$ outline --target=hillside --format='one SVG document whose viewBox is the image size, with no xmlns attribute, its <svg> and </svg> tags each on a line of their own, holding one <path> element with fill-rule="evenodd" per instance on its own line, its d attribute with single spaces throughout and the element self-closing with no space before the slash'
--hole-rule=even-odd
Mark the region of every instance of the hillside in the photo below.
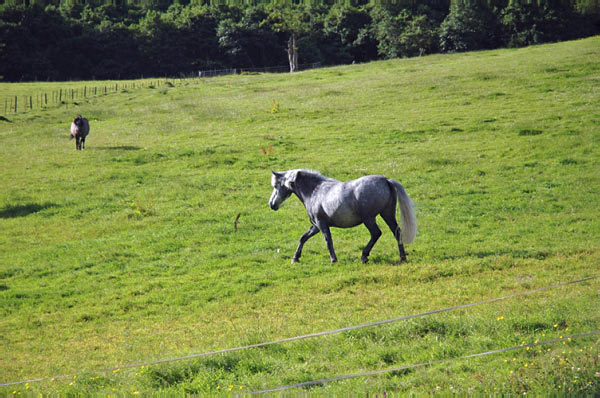
<svg viewBox="0 0 600 398">
<path fill-rule="evenodd" d="M 600 325 L 597 279 L 519 297 L 400 322 L 327 336 L 152 366 L 117 370 L 126 365 L 281 339 L 476 302 L 599 275 L 600 245 L 600 145 L 600 36 L 584 40 L 519 49 L 432 56 L 321 69 L 291 74 L 253 74 L 184 81 L 127 90 L 4 117 L 0 124 L 0 331 L 0 383 L 63 375 L 74 377 L 0 388 L 4 392 L 48 391 L 93 393 L 175 391 L 190 393 L 246 392 L 300 382 L 447 359 L 593 331 Z M 598 335 L 478 358 L 454 360 L 417 368 L 323 384 L 310 390 L 318 393 L 365 392 L 522 392 L 581 391 L 598 395 Z M 416 205 L 419 229 L 416 241 L 407 247 L 410 262 L 400 265 L 393 235 L 385 228 L 368 264 L 360 264 L 360 252 L 370 237 L 365 227 L 332 231 L 339 263 L 331 265 L 321 234 L 307 242 L 300 264 L 289 264 L 299 239 L 310 223 L 298 198 L 290 198 L 277 213 L 268 208 L 271 170 L 310 168 L 342 181 L 376 173 L 401 181 Z M 82 152 L 68 139 L 70 122 L 78 112 L 90 119 L 91 133 Z M 0 84 L 0 92 L 14 95 L 88 84 L 70 83 Z"/>
</svg>

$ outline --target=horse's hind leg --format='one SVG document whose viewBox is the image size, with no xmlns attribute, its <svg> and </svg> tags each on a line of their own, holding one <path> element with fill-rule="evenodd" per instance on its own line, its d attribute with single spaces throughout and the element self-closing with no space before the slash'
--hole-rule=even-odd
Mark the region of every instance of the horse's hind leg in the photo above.
<svg viewBox="0 0 600 398">
<path fill-rule="evenodd" d="M 299 244 L 295 253 L 292 260 L 292 263 L 294 263 L 300 259 L 303 246 L 307 240 L 318 233 L 319 233 L 319 229 L 315 226 L 313 225 L 301 236 Z"/>
<path fill-rule="evenodd" d="M 363 250 L 361 259 L 362 263 L 367 263 L 370 252 L 372 248 L 382 234 L 382 233 L 378 226 L 377 226 L 375 218 L 371 218 L 373 219 L 368 219 L 363 222 L 371 234 L 371 239 Z"/>
<path fill-rule="evenodd" d="M 398 243 L 399 250 L 400 254 L 400 262 L 406 261 L 406 255 L 404 247 L 402 241 L 401 230 L 396 220 L 395 213 L 395 209 L 391 212 L 382 212 L 381 215 L 384 220 L 394 235 Z"/>
</svg>

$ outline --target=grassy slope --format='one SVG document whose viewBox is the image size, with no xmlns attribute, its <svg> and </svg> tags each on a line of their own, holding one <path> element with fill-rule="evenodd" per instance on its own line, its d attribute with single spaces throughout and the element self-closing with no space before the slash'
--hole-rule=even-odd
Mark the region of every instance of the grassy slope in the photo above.
<svg viewBox="0 0 600 398">
<path fill-rule="evenodd" d="M 229 385 L 248 390 L 474 353 L 599 328 L 598 280 L 536 295 L 397 324 L 233 354 L 107 374 L 95 370 L 124 364 L 254 343 L 451 306 L 598 274 L 600 247 L 599 201 L 600 41 L 598 37 L 580 41 L 513 50 L 435 56 L 323 69 L 290 75 L 258 75 L 215 78 L 170 88 L 129 90 L 68 106 L 12 116 L 0 125 L 0 304 L 0 382 L 43 376 L 77 373 L 79 379 L 30 385 L 29 389 L 91 392 L 172 390 L 215 392 Z M 392 236 L 387 229 L 373 251 L 369 265 L 360 264 L 360 250 L 369 239 L 365 227 L 332 231 L 340 263 L 330 266 L 323 239 L 318 235 L 306 245 L 301 264 L 288 264 L 298 239 L 309 225 L 300 201 L 292 197 L 277 214 L 268 208 L 270 169 L 311 168 L 343 181 L 374 172 L 400 180 L 417 205 L 420 234 L 409 250 L 409 264 L 395 266 L 398 256 Z M 560 345 L 456 362 L 387 375 L 328 384 L 315 390 L 329 393 L 341 391 L 542 391 L 572 389 L 599 392 L 597 337 Z M 70 120 L 76 112 L 86 115 L 92 124 L 87 150 L 78 153 L 67 139 Z M 14 95 L 21 85 L 0 84 L 0 90 Z M 239 231 L 234 233 L 234 219 L 239 212 Z"/>
</svg>

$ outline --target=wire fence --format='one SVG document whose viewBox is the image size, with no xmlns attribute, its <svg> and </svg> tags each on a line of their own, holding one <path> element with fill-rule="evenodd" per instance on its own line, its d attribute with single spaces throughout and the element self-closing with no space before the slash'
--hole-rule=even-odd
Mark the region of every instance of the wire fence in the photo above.
<svg viewBox="0 0 600 398">
<path fill-rule="evenodd" d="M 98 97 L 129 90 L 144 88 L 151 88 L 174 84 L 167 80 L 158 80 L 149 80 L 126 82 L 120 82 L 98 85 L 86 85 L 78 87 L 65 87 L 52 90 L 39 92 L 35 94 L 7 96 L 4 97 L 4 115 L 14 114 L 36 110 L 41 110 L 60 105 L 78 105 L 78 101 L 84 101 L 90 98 Z"/>
<path fill-rule="evenodd" d="M 592 331 L 548 340 L 544 341 L 525 344 L 473 354 L 457 357 L 425 362 L 397 367 L 382 369 L 360 373 L 337 376 L 298 383 L 259 390 L 242 394 L 243 395 L 252 395 L 264 393 L 281 391 L 295 388 L 299 388 L 339 381 L 355 378 L 365 377 L 417 368 L 418 367 L 430 366 L 447 362 L 485 356 L 506 352 L 530 348 L 536 346 L 541 346 L 574 339 L 600 334 L 600 329 Z"/>
<path fill-rule="evenodd" d="M 540 288 L 476 302 L 449 307 L 441 309 L 384 320 L 357 325 L 326 331 L 297 336 L 266 342 L 206 352 L 197 353 L 183 356 L 168 358 L 152 361 L 127 364 L 120 366 L 98 370 L 95 372 L 102 373 L 109 373 L 122 370 L 161 364 L 232 352 L 278 344 L 334 334 L 402 321 L 408 320 L 470 307 L 491 303 L 541 292 L 566 286 L 581 283 L 599 278 L 600 276 L 592 276 L 584 278 L 561 283 Z M 72 378 L 74 374 L 66 374 L 55 376 L 43 377 L 19 381 L 8 382 L 0 383 L 0 386 L 5 386 L 39 382 L 46 380 L 54 380 L 66 378 Z M 478 355 L 480 356 L 485 354 L 475 354 L 454 359 L 466 358 Z M 509 348 L 502 351 L 492 351 L 491 353 L 508 351 L 517 348 Z M 596 331 L 589 334 L 594 334 L 600 331 Z M 519 347 L 526 347 L 525 344 Z"/>
<path fill-rule="evenodd" d="M 210 77 L 237 74 L 266 73 L 285 73 L 290 71 L 290 66 L 274 66 L 272 67 L 261 67 L 239 68 L 217 69 L 198 71 L 198 77 Z M 310 63 L 306 64 L 301 64 L 297 66 L 299 71 L 319 68 L 323 65 L 320 63 Z"/>
<path fill-rule="evenodd" d="M 198 71 L 197 75 L 188 75 L 182 74 L 180 78 L 172 78 L 116 82 L 97 85 L 86 85 L 78 87 L 60 87 L 53 90 L 46 90 L 33 94 L 25 95 L 3 96 L 4 108 L 4 115 L 16 114 L 36 110 L 42 110 L 57 106 L 79 105 L 78 101 L 83 101 L 125 91 L 146 88 L 172 87 L 193 82 L 198 83 L 197 78 L 204 78 L 236 74 L 273 73 L 280 73 L 289 72 L 289 66 L 276 66 L 272 67 L 242 68 L 217 69 Z M 298 70 L 307 70 L 322 67 L 321 63 L 300 64 Z"/>
</svg>

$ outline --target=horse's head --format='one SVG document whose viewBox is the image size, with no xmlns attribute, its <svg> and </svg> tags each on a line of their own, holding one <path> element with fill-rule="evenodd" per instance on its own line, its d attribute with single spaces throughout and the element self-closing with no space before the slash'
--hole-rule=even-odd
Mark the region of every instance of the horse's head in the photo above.
<svg viewBox="0 0 600 398">
<path fill-rule="evenodd" d="M 74 118 L 72 123 L 71 128 L 70 140 L 74 138 L 76 138 L 75 137 L 77 133 L 77 129 L 80 128 L 81 118 L 81 117 L 79 114 L 78 116 Z"/>
<path fill-rule="evenodd" d="M 272 172 L 272 178 L 271 183 L 274 189 L 270 198 L 269 203 L 270 207 L 274 210 L 278 210 L 280 206 L 286 199 L 290 197 L 293 192 L 293 186 L 295 179 L 296 172 L 291 171 L 286 172 Z"/>
</svg>

